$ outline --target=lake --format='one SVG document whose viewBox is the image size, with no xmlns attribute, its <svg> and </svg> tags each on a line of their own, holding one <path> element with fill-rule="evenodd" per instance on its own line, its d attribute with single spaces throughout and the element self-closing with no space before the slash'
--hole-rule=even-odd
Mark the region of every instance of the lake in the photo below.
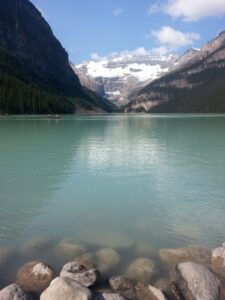
<svg viewBox="0 0 225 300">
<path fill-rule="evenodd" d="M 101 247 L 120 248 L 148 244 L 156 251 L 161 248 L 194 245 L 217 246 L 225 242 L 225 116 L 219 115 L 118 115 L 77 116 L 64 116 L 59 120 L 49 120 L 40 116 L 0 117 L 0 245 L 21 248 L 29 241 L 42 237 L 51 238 L 56 242 L 66 239 L 73 239 L 90 246 L 94 250 Z M 129 250 L 129 259 L 138 256 Z"/>
</svg>

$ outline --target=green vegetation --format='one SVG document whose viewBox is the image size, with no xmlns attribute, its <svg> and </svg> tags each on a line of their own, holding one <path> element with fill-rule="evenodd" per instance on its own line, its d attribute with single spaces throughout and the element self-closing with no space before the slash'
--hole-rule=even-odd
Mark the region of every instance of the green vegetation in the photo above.
<svg viewBox="0 0 225 300">
<path fill-rule="evenodd" d="M 55 89 L 55 86 L 51 82 L 47 85 L 34 73 L 27 62 L 10 52 L 2 46 L 0 46 L 0 113 L 19 114 L 40 114 L 63 113 L 75 113 L 77 108 L 85 110 L 94 110 L 97 106 L 108 112 L 113 112 L 114 106 L 105 99 L 97 96 L 93 93 L 85 89 L 80 97 L 75 96 L 73 97 L 67 95 Z"/>
<path fill-rule="evenodd" d="M 33 113 L 73 113 L 75 109 L 74 104 L 66 98 L 64 97 L 51 94 L 42 89 L 38 89 L 30 84 L 27 84 L 20 80 L 12 76 L 0 74 L 0 113 L 10 113 L 14 114 Z"/>
<path fill-rule="evenodd" d="M 16 114 L 31 113 L 73 113 L 75 109 L 74 103 L 69 99 L 67 97 L 55 94 L 43 86 L 43 88 L 37 81 L 37 84 L 32 83 L 33 79 L 29 69 L 28 65 L 24 63 L 12 53 L 11 53 L 2 46 L 0 46 L 0 113 L 12 113 Z"/>
</svg>

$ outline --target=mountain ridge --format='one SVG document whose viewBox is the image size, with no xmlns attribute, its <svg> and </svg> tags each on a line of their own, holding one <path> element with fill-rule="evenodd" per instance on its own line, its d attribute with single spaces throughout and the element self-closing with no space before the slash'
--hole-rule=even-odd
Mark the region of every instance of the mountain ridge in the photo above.
<svg viewBox="0 0 225 300">
<path fill-rule="evenodd" d="M 68 54 L 54 35 L 50 27 L 36 7 L 29 0 L 0 0 L 0 4 L 1 8 L 0 13 L 0 112 L 5 113 L 73 113 L 81 106 L 83 109 L 92 110 L 99 110 L 107 107 L 107 111 L 113 111 L 113 105 L 104 99 L 104 104 L 100 101 L 98 106 L 96 106 L 95 100 L 88 95 L 81 86 L 78 76 L 73 72 L 68 60 Z"/>
<path fill-rule="evenodd" d="M 127 102 L 130 91 L 140 87 L 161 76 L 169 70 L 179 58 L 177 55 L 171 55 L 165 56 L 159 55 L 153 54 L 140 55 L 134 54 L 125 54 L 110 58 L 105 58 L 98 61 L 86 61 L 78 65 L 72 65 L 74 70 L 78 75 L 83 86 L 85 86 L 108 99 L 117 104 L 123 104 Z"/>
<path fill-rule="evenodd" d="M 126 112 L 155 112 L 153 113 L 176 112 L 183 113 L 187 112 L 191 113 L 212 112 L 225 112 L 225 89 L 223 83 L 225 79 L 225 32 L 222 32 L 219 36 L 210 41 L 203 46 L 200 51 L 189 60 L 176 69 L 175 69 L 136 92 L 132 94 L 130 103 L 122 109 Z"/>
</svg>

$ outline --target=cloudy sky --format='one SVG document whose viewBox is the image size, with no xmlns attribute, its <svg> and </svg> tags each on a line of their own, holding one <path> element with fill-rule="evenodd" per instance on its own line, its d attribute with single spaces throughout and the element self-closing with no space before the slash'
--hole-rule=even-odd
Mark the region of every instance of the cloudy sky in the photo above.
<svg viewBox="0 0 225 300">
<path fill-rule="evenodd" d="M 123 53 L 132 53 L 143 54 L 151 52 L 164 54 L 167 53 L 181 53 L 190 47 L 200 47 L 207 41 L 214 37 L 220 32 L 225 29 L 225 0 L 111 0 L 66 0 L 62 1 L 50 0 L 31 0 L 41 12 L 52 28 L 54 33 L 69 53 L 70 59 L 75 63 L 79 63 L 84 60 L 93 59 L 98 60 L 105 57 L 111 57 Z"/>
</svg>

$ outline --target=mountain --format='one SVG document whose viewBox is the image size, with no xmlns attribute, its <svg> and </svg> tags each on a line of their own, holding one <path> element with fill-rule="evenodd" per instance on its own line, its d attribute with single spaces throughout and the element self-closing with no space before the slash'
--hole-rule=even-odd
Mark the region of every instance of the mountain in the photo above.
<svg viewBox="0 0 225 300">
<path fill-rule="evenodd" d="M 79 65 L 72 65 L 74 70 L 78 75 L 82 85 L 113 102 L 119 105 L 127 103 L 129 98 L 130 91 L 137 89 L 158 78 L 169 71 L 172 66 L 178 61 L 179 57 L 175 55 L 164 56 L 153 54 L 145 55 L 127 54 L 126 54 L 111 58 L 105 58 L 98 61 L 88 61 L 84 62 Z"/>
<path fill-rule="evenodd" d="M 198 50 L 187 60 L 179 64 L 177 68 L 165 75 L 159 79 L 152 82 L 131 95 L 131 102 L 122 109 L 126 112 L 130 112 L 175 113 L 225 113 L 225 31 L 223 31 L 214 39 L 203 46 L 202 49 Z"/>
<path fill-rule="evenodd" d="M 83 89 L 77 76 L 73 71 L 68 60 L 68 55 L 54 35 L 50 27 L 33 4 L 27 0 L 0 0 L 0 101 L 0 113 L 72 113 L 78 110 L 89 110 L 112 111 L 113 107 L 111 103 L 104 99 L 98 101 Z"/>
<path fill-rule="evenodd" d="M 200 53 L 200 49 L 195 48 L 191 48 L 187 50 L 177 61 L 172 69 L 176 69 L 183 65 L 184 64 L 186 64 L 189 60 L 189 62 L 196 56 Z"/>
</svg>

